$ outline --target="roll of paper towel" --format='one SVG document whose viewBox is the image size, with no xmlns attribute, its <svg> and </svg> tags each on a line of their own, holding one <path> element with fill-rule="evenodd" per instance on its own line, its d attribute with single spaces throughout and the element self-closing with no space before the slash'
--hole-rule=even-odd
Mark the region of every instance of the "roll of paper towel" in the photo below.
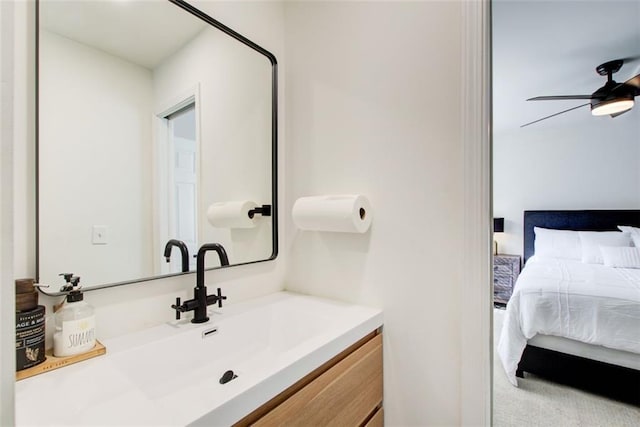
<svg viewBox="0 0 640 427">
<path fill-rule="evenodd" d="M 256 226 L 257 221 L 260 216 L 255 214 L 253 218 L 249 218 L 249 211 L 257 207 L 256 203 L 252 201 L 228 201 L 215 203 L 210 206 L 207 211 L 207 217 L 208 221 L 213 227 L 222 228 L 252 228 Z"/>
<path fill-rule="evenodd" d="M 303 197 L 296 200 L 292 212 L 294 222 L 300 230 L 309 230 L 339 232 L 365 233 L 371 225 L 372 219 L 372 211 L 371 206 L 367 198 L 361 195 L 328 195 L 324 196 Z"/>
</svg>

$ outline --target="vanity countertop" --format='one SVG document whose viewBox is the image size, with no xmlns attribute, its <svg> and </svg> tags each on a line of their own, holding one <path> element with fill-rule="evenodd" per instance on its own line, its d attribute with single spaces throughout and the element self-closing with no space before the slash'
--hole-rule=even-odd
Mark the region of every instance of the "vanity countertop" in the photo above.
<svg viewBox="0 0 640 427">
<path fill-rule="evenodd" d="M 231 425 L 370 332 L 382 326 L 382 312 L 376 309 L 288 292 L 276 293 L 225 307 L 222 312 L 210 311 L 211 321 L 196 326 L 186 320 L 171 322 L 142 331 L 103 341 L 108 350 L 106 355 L 21 381 L 16 383 L 16 424 L 22 425 Z M 238 377 L 225 384 L 218 381 L 227 370 L 233 370 Z"/>
</svg>

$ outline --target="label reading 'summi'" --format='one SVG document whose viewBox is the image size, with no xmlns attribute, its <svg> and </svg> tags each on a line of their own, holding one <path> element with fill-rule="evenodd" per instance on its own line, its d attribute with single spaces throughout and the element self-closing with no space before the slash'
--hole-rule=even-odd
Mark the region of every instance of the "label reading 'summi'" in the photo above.
<svg viewBox="0 0 640 427">
<path fill-rule="evenodd" d="M 54 354 L 57 356 L 67 356 L 86 352 L 92 349 L 95 345 L 95 317 L 92 316 L 84 319 L 69 321 L 63 321 L 62 326 L 61 337 L 54 341 Z"/>
</svg>

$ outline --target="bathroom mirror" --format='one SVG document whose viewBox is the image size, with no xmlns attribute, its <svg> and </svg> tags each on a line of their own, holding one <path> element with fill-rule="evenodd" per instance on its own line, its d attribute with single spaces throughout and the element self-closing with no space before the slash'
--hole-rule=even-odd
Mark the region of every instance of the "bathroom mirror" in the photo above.
<svg viewBox="0 0 640 427">
<path fill-rule="evenodd" d="M 216 242 L 225 246 L 231 266 L 271 260 L 277 256 L 276 154 L 277 64 L 271 53 L 181 0 L 128 1 L 42 0 L 38 2 L 37 273 L 39 283 L 52 285 L 46 292 L 57 294 L 62 283 L 59 273 L 75 273 L 85 290 L 95 289 L 184 274 L 180 250 L 173 246 L 169 264 L 164 257 L 165 244 L 172 238 L 183 242 L 190 252 L 184 270 L 195 271 L 195 254 L 202 243 Z M 240 228 L 210 223 L 207 212 L 212 204 L 248 200 L 271 211 L 256 214 Z M 217 258 L 210 253 L 206 259 L 206 268 L 221 267 Z"/>
</svg>

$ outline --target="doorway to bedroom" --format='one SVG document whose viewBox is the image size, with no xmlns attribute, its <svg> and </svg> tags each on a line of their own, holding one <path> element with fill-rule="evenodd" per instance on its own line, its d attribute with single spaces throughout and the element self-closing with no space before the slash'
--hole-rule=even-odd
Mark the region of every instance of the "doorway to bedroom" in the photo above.
<svg viewBox="0 0 640 427">
<path fill-rule="evenodd" d="M 607 268 L 601 247 L 634 248 L 633 230 L 627 235 L 616 226 L 630 226 L 640 231 L 640 105 L 616 117 L 592 115 L 590 99 L 527 100 L 538 96 L 590 95 L 608 81 L 595 68 L 621 58 L 623 63 L 612 78 L 621 84 L 640 73 L 640 1 L 556 1 L 552 2 L 492 0 L 492 88 L 493 199 L 495 254 L 493 258 L 494 283 L 493 424 L 499 426 L 560 425 L 638 425 L 640 408 L 631 404 L 636 383 L 636 398 L 640 400 L 640 311 L 639 270 L 628 266 Z M 610 389 L 586 390 L 578 384 L 568 385 L 563 376 L 543 369 L 536 373 L 518 371 L 521 362 L 535 372 L 534 363 L 550 368 L 568 362 L 587 383 L 597 383 L 596 375 L 607 375 Z M 563 219 L 535 219 L 525 225 L 525 211 L 567 211 Z M 586 284 L 601 297 L 579 302 L 572 291 L 579 283 Z M 611 291 L 620 292 L 628 311 L 615 311 Z M 525 292 L 555 295 L 555 302 L 521 297 Z M 596 319 L 607 319 L 626 344 L 609 332 Z M 564 233 L 534 234 L 533 227 L 560 230 Z M 576 211 L 606 211 L 576 220 Z M 591 368 L 605 362 L 613 370 L 595 371 Z M 634 249 L 614 249 L 615 253 L 635 253 Z M 524 362 L 521 348 L 528 345 L 542 350 L 524 350 Z M 596 248 L 596 252 L 583 256 L 585 248 Z M 536 282 L 538 276 L 546 277 L 547 283 Z M 538 264 L 543 254 L 548 264 Z M 581 235 L 578 230 L 598 233 Z M 615 27 L 601 24 L 616 21 Z M 624 385 L 624 377 L 632 378 Z"/>
</svg>

